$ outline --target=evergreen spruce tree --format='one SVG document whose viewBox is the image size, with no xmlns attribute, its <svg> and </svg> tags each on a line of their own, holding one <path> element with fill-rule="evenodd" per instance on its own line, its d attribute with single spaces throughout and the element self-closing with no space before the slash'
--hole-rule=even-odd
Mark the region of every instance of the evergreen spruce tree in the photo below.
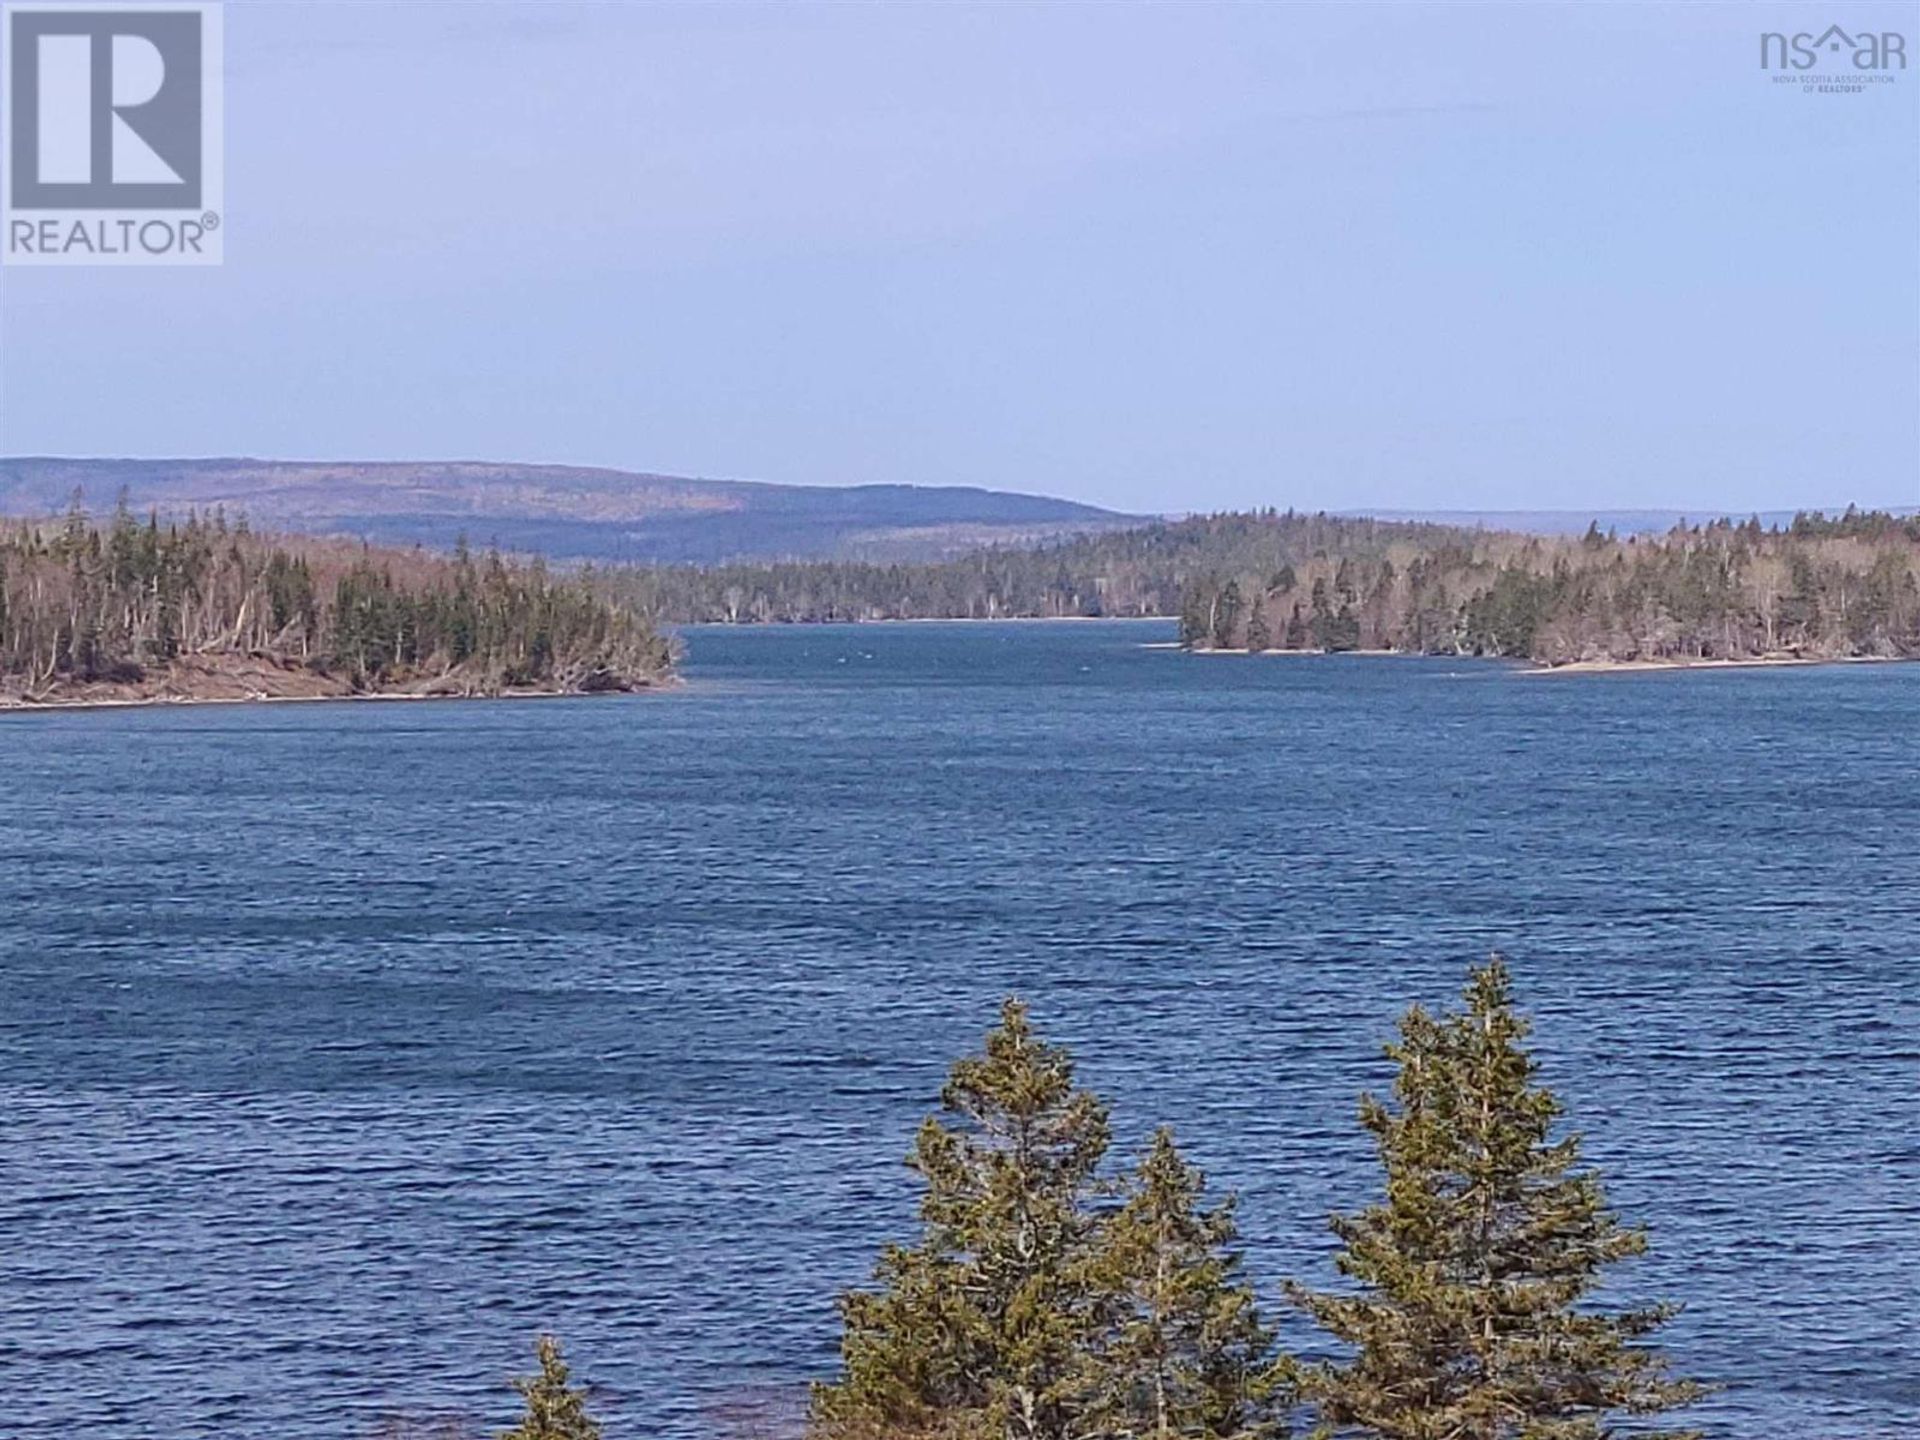
<svg viewBox="0 0 1920 1440">
<path fill-rule="evenodd" d="M 1237 581 L 1229 580 L 1219 594 L 1213 613 L 1211 643 L 1215 649 L 1232 649 L 1241 612 L 1244 602 Z"/>
<path fill-rule="evenodd" d="M 1211 641 L 1210 597 L 1204 586 L 1191 583 L 1183 591 L 1180 605 L 1178 639 L 1180 644 L 1190 648 L 1206 645 Z"/>
<path fill-rule="evenodd" d="M 1272 648 L 1272 633 L 1260 601 L 1255 601 L 1251 607 L 1246 629 L 1246 647 L 1249 652 L 1256 653 L 1263 652 Z"/>
<path fill-rule="evenodd" d="M 1300 605 L 1297 600 L 1292 607 L 1285 633 L 1285 648 L 1289 650 L 1303 650 L 1308 647 L 1311 636 L 1309 628 Z"/>
<path fill-rule="evenodd" d="M 518 1425 L 502 1433 L 501 1440 L 601 1440 L 601 1426 L 586 1413 L 584 1391 L 570 1386 L 570 1373 L 556 1338 L 543 1334 L 535 1344 L 540 1369 L 536 1375 L 514 1382 L 525 1401 L 525 1414 Z"/>
<path fill-rule="evenodd" d="M 1203 1206 L 1204 1176 L 1180 1156 L 1170 1129 L 1161 1128 L 1129 1183 L 1124 1204 L 1105 1224 L 1089 1265 L 1088 1290 L 1099 1297 L 1100 1329 L 1084 1362 L 1083 1434 L 1169 1440 L 1175 1437 L 1205 1437 L 1209 1440 L 1260 1440 L 1285 1432 L 1275 1418 L 1276 1369 L 1273 1336 L 1260 1322 L 1252 1289 L 1241 1278 L 1232 1196 L 1212 1208 Z"/>
<path fill-rule="evenodd" d="M 925 1120 L 908 1163 L 927 1185 L 920 1207 L 924 1235 L 915 1247 L 889 1247 L 875 1269 L 879 1290 L 843 1296 L 842 1376 L 835 1383 L 816 1386 L 811 1409 L 817 1435 L 1001 1437 L 1005 1440 L 1063 1440 L 1076 1434 L 1075 1388 L 1083 1379 L 1081 1358 L 1096 1317 L 1084 1287 L 1086 1251 L 1097 1221 L 1088 1202 L 1110 1138 L 1105 1107 L 1095 1096 L 1076 1088 L 1070 1055 L 1037 1039 L 1023 1004 L 1008 999 L 981 1055 L 957 1062 L 942 1095 L 944 1115 Z"/>
<path fill-rule="evenodd" d="M 1384 1202 L 1333 1222 L 1344 1247 L 1338 1267 L 1361 1286 L 1359 1295 L 1322 1294 L 1291 1286 L 1295 1301 L 1354 1352 L 1351 1362 L 1301 1370 L 1302 1395 L 1317 1407 L 1324 1435 L 1372 1436 L 1387 1440 L 1605 1440 L 1611 1415 L 1655 1415 L 1699 1398 L 1701 1386 L 1669 1378 L 1664 1358 L 1643 1340 L 1677 1311 L 1665 1304 L 1604 1314 L 1587 1302 L 1606 1267 L 1646 1250 L 1645 1232 L 1623 1227 L 1607 1207 L 1599 1177 L 1579 1166 L 1579 1137 L 1551 1138 L 1562 1106 L 1536 1079 L 1537 1065 L 1523 1046 L 1529 1026 L 1512 1008 L 1508 971 L 1499 956 L 1470 974 L 1464 1014 L 1435 1016 L 1415 1006 L 1387 1053 L 1399 1064 L 1393 1107 L 1367 1096 L 1361 1121 L 1373 1134 L 1387 1175 Z M 1635 1436 L 1676 1439 L 1699 1433 L 1636 1428 Z"/>
</svg>

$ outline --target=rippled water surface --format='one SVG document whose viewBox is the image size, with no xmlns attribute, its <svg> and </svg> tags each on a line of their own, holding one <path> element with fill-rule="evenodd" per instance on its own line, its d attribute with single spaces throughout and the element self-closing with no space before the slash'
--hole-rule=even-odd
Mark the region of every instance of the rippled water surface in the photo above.
<svg viewBox="0 0 1920 1440">
<path fill-rule="evenodd" d="M 975 1043 L 1001 993 L 1018 989 L 1114 1103 L 1126 1146 L 1170 1118 L 1218 1182 L 1237 1187 L 1257 1277 L 1331 1279 L 1323 1214 L 1372 1194 L 1355 1095 L 1385 1079 L 1377 1047 L 1406 1001 L 1446 999 L 1469 960 L 1509 951 L 1549 1069 L 1629 1217 L 1651 1224 L 1656 1248 L 1620 1291 L 1689 1301 L 1669 1340 L 1683 1366 L 1729 1387 L 1703 1414 L 1715 1435 L 1780 1440 L 1920 1434 L 1920 787 L 1920 666 L 1542 678 L 1472 661 L 1182 657 L 1159 624 L 1085 624 L 698 631 L 681 694 L 541 703 L 228 707 L 0 717 L 0 1360 L 17 1432 L 109 1440 L 358 1438 L 392 1415 L 457 1412 L 502 1425 L 530 1335 L 552 1326 L 601 1392 L 611 1436 L 691 1437 L 752 1431 L 833 1363 L 835 1290 L 860 1279 L 881 1241 L 908 1233 L 913 1193 L 899 1161 L 952 1056 Z"/>
</svg>

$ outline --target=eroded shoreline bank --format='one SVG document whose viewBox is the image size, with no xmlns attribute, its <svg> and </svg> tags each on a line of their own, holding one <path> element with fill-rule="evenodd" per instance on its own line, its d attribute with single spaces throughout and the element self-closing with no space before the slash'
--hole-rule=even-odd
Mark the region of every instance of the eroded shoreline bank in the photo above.
<svg viewBox="0 0 1920 1440">
<path fill-rule="evenodd" d="M 172 695 L 137 698 L 68 698 L 34 699 L 0 695 L 0 716 L 55 712 L 183 707 L 246 706 L 372 702 L 447 702 L 552 700 L 656 694 L 683 688 L 686 682 L 676 676 L 619 689 L 601 690 L 544 690 L 512 689 L 497 691 L 413 693 L 409 692 L 351 692 L 313 695 L 195 696 Z"/>
<path fill-rule="evenodd" d="M 349 678 L 255 657 L 239 662 L 222 658 L 196 657 L 139 679 L 66 682 L 35 695 L 20 688 L 0 688 L 0 714 L 187 706 L 296 704 L 303 703 L 556 699 L 590 695 L 643 693 L 673 688 L 682 682 L 674 671 L 645 676 L 618 676 L 601 683 L 579 687 L 535 686 L 478 687 L 458 677 L 421 678 L 379 689 L 358 688 Z"/>
</svg>

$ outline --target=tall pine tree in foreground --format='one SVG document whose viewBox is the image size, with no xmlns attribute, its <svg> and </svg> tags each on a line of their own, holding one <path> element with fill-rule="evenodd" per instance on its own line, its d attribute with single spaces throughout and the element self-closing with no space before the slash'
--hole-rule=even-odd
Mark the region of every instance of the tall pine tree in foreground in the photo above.
<svg viewBox="0 0 1920 1440">
<path fill-rule="evenodd" d="M 877 1290 L 843 1296 L 842 1378 L 814 1390 L 811 1421 L 819 1435 L 1004 1437 L 1008 1440 L 1068 1440 L 1077 1434 L 1074 1394 L 1094 1316 L 1078 1277 L 1096 1222 L 1089 1202 L 1109 1137 L 1106 1108 L 1095 1096 L 1076 1088 L 1070 1055 L 1037 1039 L 1022 1003 L 1009 999 L 983 1053 L 957 1062 L 942 1093 L 943 1114 L 924 1121 L 908 1162 L 927 1186 L 920 1208 L 924 1237 L 913 1248 L 889 1247 L 876 1267 Z"/>
<path fill-rule="evenodd" d="M 540 1369 L 536 1375 L 514 1382 L 525 1400 L 525 1412 L 520 1424 L 501 1434 L 501 1440 L 601 1440 L 601 1427 L 586 1413 L 585 1392 L 570 1385 L 570 1373 L 556 1338 L 543 1334 L 535 1344 Z"/>
<path fill-rule="evenodd" d="M 813 1391 L 814 1435 L 866 1440 L 936 1437 L 946 1440 L 1266 1440 L 1272 1434 L 1273 1347 L 1239 1271 L 1231 1201 L 1207 1208 L 1202 1175 L 1183 1161 L 1166 1131 L 1119 1192 L 1098 1178 L 1110 1137 L 1104 1104 L 1075 1085 L 1071 1057 L 1035 1037 L 1024 1006 L 1009 999 L 982 1055 L 958 1062 L 943 1093 L 943 1114 L 925 1121 L 909 1163 L 926 1183 L 920 1244 L 887 1249 L 875 1270 L 879 1289 L 843 1297 L 842 1377 Z"/>
<path fill-rule="evenodd" d="M 1359 1284 L 1359 1295 L 1316 1293 L 1292 1286 L 1294 1300 L 1354 1352 L 1349 1363 L 1306 1368 L 1297 1375 L 1302 1395 L 1318 1409 L 1324 1435 L 1380 1437 L 1384 1440 L 1606 1440 L 1610 1417 L 1662 1413 L 1700 1397 L 1701 1386 L 1669 1378 L 1666 1362 L 1644 1339 L 1677 1311 L 1667 1304 L 1604 1313 L 1587 1302 L 1608 1266 L 1646 1251 L 1645 1232 L 1624 1227 L 1607 1207 L 1599 1177 L 1581 1167 L 1578 1136 L 1552 1137 L 1563 1108 L 1552 1093 L 1536 1084 L 1537 1066 L 1523 1045 L 1529 1026 L 1513 1009 L 1507 969 L 1499 956 L 1470 974 L 1464 1014 L 1435 1016 L 1415 1006 L 1387 1053 L 1399 1066 L 1393 1106 L 1366 1097 L 1361 1122 L 1373 1133 L 1387 1176 L 1384 1202 L 1333 1222 L 1344 1247 L 1338 1267 Z M 1680 1440 L 1699 1432 L 1635 1428 L 1632 1435 Z"/>
<path fill-rule="evenodd" d="M 1100 1325 L 1085 1361 L 1082 1434 L 1172 1440 L 1176 1437 L 1219 1437 L 1223 1440 L 1262 1440 L 1284 1432 L 1275 1419 L 1276 1368 L 1274 1338 L 1259 1320 L 1252 1289 L 1241 1279 L 1232 1196 L 1211 1208 L 1204 1206 L 1204 1176 L 1180 1156 L 1170 1129 L 1162 1127 L 1128 1185 L 1124 1205 L 1105 1223 L 1088 1267 L 1087 1289 L 1095 1296 Z"/>
</svg>

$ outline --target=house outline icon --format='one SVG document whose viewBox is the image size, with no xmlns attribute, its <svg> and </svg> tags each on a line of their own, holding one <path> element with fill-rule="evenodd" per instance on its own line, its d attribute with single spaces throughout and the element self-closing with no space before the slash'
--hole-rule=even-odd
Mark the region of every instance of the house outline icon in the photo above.
<svg viewBox="0 0 1920 1440">
<path fill-rule="evenodd" d="M 1850 49 L 1857 48 L 1856 43 L 1846 32 L 1836 25 L 1831 26 L 1813 42 L 1813 48 L 1825 48 L 1836 53 L 1843 45 Z M 1832 39 L 1836 43 L 1828 44 Z"/>
</svg>

